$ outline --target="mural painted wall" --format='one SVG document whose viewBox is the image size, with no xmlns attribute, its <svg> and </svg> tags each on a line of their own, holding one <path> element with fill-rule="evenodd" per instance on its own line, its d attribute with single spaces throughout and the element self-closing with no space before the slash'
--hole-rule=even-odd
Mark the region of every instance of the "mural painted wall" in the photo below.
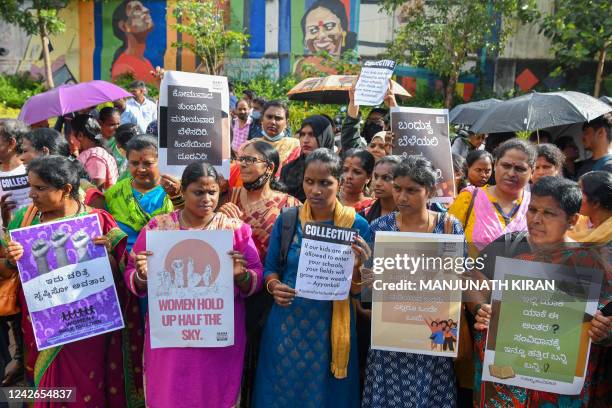
<svg viewBox="0 0 612 408">
<path fill-rule="evenodd" d="M 394 15 L 383 14 L 375 0 L 229 0 L 227 12 L 231 29 L 242 30 L 250 35 L 249 44 L 242 56 L 232 56 L 227 61 L 226 72 L 232 79 L 245 80 L 261 73 L 273 78 L 295 72 L 300 73 L 306 62 L 329 74 L 329 67 L 323 67 L 317 53 L 322 50 L 336 56 L 348 50 L 356 50 L 362 58 L 373 58 L 385 51 L 386 45 L 393 37 L 394 30 L 401 22 L 401 10 Z M 157 65 L 176 70 L 195 71 L 200 63 L 191 52 L 176 49 L 170 45 L 177 40 L 188 40 L 171 28 L 177 21 L 172 14 L 177 0 L 117 0 L 91 1 L 71 0 L 66 8 L 60 10 L 60 16 L 66 23 L 66 31 L 60 35 L 51 37 L 51 55 L 55 84 L 96 79 L 110 79 L 124 73 L 130 73 L 140 80 L 152 81 L 150 70 Z M 525 34 L 519 33 L 510 39 L 506 52 L 496 61 L 487 61 L 491 74 L 490 86 L 501 91 L 513 88 L 527 90 L 545 83 L 549 72 L 542 71 L 541 66 L 547 50 L 546 41 L 542 40 L 542 46 L 534 47 L 533 35 L 527 26 Z M 4 48 L 0 60 L 0 72 L 30 72 L 35 75 L 43 72 L 40 38 L 29 37 L 19 28 L 0 22 L 0 48 Z M 422 87 L 437 88 L 442 83 L 428 71 L 410 67 L 399 67 L 396 73 L 400 82 L 413 93 Z M 461 77 L 456 91 L 466 100 L 470 100 L 478 81 L 473 77 Z M 552 0 L 540 0 L 543 7 Z M 520 40 L 528 34 L 530 41 Z M 530 72 L 535 74 L 537 81 L 530 76 Z"/>
</svg>

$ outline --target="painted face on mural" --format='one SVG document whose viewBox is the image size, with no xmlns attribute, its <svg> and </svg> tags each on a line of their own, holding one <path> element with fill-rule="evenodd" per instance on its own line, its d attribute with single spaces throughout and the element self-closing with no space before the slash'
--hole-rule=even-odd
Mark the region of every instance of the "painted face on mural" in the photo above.
<svg viewBox="0 0 612 408">
<path fill-rule="evenodd" d="M 127 21 L 121 23 L 124 25 L 123 30 L 127 33 L 138 34 L 148 32 L 153 28 L 153 21 L 152 21 L 149 9 L 143 5 L 142 1 L 131 1 L 127 3 L 126 8 Z"/>
<path fill-rule="evenodd" d="M 325 51 L 333 55 L 339 55 L 341 52 L 342 44 L 346 34 L 341 24 L 340 18 L 326 8 L 318 7 L 308 13 L 305 22 L 305 30 L 304 37 L 306 46 L 311 53 L 316 53 L 320 51 Z"/>
</svg>

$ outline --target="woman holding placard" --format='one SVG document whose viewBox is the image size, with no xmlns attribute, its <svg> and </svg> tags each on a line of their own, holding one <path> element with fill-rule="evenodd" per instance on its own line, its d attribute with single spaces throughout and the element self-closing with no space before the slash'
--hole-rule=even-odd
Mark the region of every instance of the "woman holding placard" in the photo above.
<svg viewBox="0 0 612 408">
<path fill-rule="evenodd" d="M 497 240 L 490 249 L 494 253 L 487 253 L 491 266 L 484 271 L 487 278 L 492 279 L 496 276 L 489 270 L 495 262 L 495 256 L 514 257 L 524 260 L 563 265 L 574 267 L 596 268 L 604 271 L 601 296 L 597 309 L 602 309 L 611 299 L 608 282 L 612 279 L 604 257 L 596 249 L 578 246 L 566 235 L 575 225 L 579 217 L 578 212 L 581 207 L 581 191 L 575 182 L 558 177 L 547 176 L 542 178 L 531 187 L 532 196 L 527 215 L 528 234 L 513 234 L 511 247 L 507 245 L 508 238 L 503 237 Z M 485 381 L 481 381 L 482 370 L 493 370 L 493 367 L 483 367 L 485 351 L 485 341 L 492 317 L 492 308 L 490 304 L 484 303 L 475 307 L 475 328 L 481 335 L 482 341 L 478 341 L 476 345 L 477 353 L 475 387 L 475 406 L 495 406 L 504 405 L 511 401 L 513 407 L 565 406 L 577 407 L 588 406 L 598 398 L 606 398 L 609 394 L 609 386 L 606 382 L 605 372 L 610 369 L 606 365 L 608 349 L 605 345 L 611 341 L 612 318 L 604 316 L 600 310 L 596 312 L 586 330 L 592 342 L 586 369 L 586 374 L 583 387 L 579 395 L 562 395 Z M 499 253 L 499 247 L 508 251 L 508 247 L 517 249 L 513 251 Z M 582 372 L 576 371 L 576 376 L 581 376 Z M 579 326 L 570 330 L 580 330 Z M 498 321 L 495 326 L 503 324 Z M 484 253 L 490 252 L 488 247 Z M 585 344 L 583 352 L 587 352 Z"/>
<path fill-rule="evenodd" d="M 251 226 L 253 233 L 253 240 L 257 248 L 261 261 L 265 259 L 273 226 L 282 209 L 301 205 L 298 199 L 283 192 L 284 186 L 276 179 L 275 175 L 279 166 L 279 156 L 275 149 L 269 144 L 259 140 L 245 142 L 240 150 L 236 159 L 239 164 L 244 187 L 232 188 L 230 196 L 230 201 L 219 208 L 219 211 L 231 217 L 238 218 Z M 246 299 L 247 348 L 242 388 L 242 401 L 248 401 L 254 385 L 255 370 L 259 348 L 259 340 L 261 335 L 263 316 L 270 302 L 266 292 L 260 292 Z"/>
<path fill-rule="evenodd" d="M 453 360 L 446 357 L 369 349 L 362 407 L 394 407 L 398 400 L 403 401 L 403 405 L 419 407 L 427 406 L 446 407 L 455 407 L 457 398 Z M 391 231 L 462 235 L 463 231 L 460 223 L 453 217 L 445 213 L 428 210 L 427 205 L 429 198 L 435 196 L 436 174 L 432 165 L 427 159 L 411 157 L 403 160 L 395 169 L 393 175 L 393 197 L 398 210 L 375 220 L 371 225 L 372 237 L 370 245 L 373 249 L 375 231 Z"/>
<path fill-rule="evenodd" d="M 22 320 L 22 328 L 24 332 L 26 376 L 38 387 L 44 388 L 57 387 L 76 387 L 76 401 L 73 406 L 89 407 L 94 406 L 125 406 L 127 401 L 133 402 L 138 401 L 137 378 L 133 378 L 128 381 L 135 386 L 132 390 L 126 390 L 124 374 L 132 371 L 130 367 L 124 367 L 123 357 L 129 355 L 133 359 L 138 357 L 138 346 L 133 343 L 134 349 L 122 351 L 122 331 L 116 331 L 44 350 L 39 352 L 36 346 L 32 325 L 29 319 L 26 302 L 21 292 Z M 97 245 L 105 245 L 108 251 L 110 263 L 114 273 L 118 273 L 119 264 L 125 253 L 125 236 L 108 213 L 102 210 L 92 209 L 81 203 L 79 198 L 80 164 L 60 156 L 47 156 L 34 159 L 28 165 L 28 177 L 31 188 L 30 195 L 33 204 L 21 209 L 17 212 L 9 225 L 8 230 L 91 214 L 97 214 L 104 236 L 94 240 Z M 16 269 L 16 263 L 25 254 L 22 245 L 17 242 L 8 242 L 6 250 L 7 254 L 6 267 Z M 120 301 L 126 299 L 122 294 L 122 279 L 115 279 Z"/>
<path fill-rule="evenodd" d="M 301 228 L 308 222 L 316 222 L 359 230 L 359 235 L 352 247 L 357 259 L 353 269 L 351 293 L 360 293 L 362 262 L 369 257 L 370 252 L 364 239 L 369 239 L 369 228 L 366 221 L 351 208 L 342 205 L 337 199 L 342 168 L 340 157 L 326 149 L 317 149 L 308 156 L 305 163 L 304 186 L 306 201 L 298 212 L 293 238 L 286 254 L 281 254 L 281 241 L 284 236 L 283 218 L 279 217 L 273 229 L 265 265 L 266 289 L 273 295 L 275 302 L 268 316 L 261 341 L 262 347 L 257 367 L 256 383 L 253 402 L 255 407 L 305 406 L 309 404 L 322 407 L 359 407 L 359 375 L 354 311 L 349 298 L 339 301 L 312 300 L 296 296 L 295 286 L 303 233 Z"/>
<path fill-rule="evenodd" d="M 240 220 L 216 211 L 220 192 L 219 177 L 214 167 L 206 163 L 192 163 L 184 170 L 181 181 L 181 190 L 185 202 L 184 209 L 153 217 L 143 229 L 134 245 L 125 274 L 126 280 L 133 293 L 143 297 L 147 292 L 147 257 L 153 253 L 146 251 L 146 230 L 233 230 L 234 250 L 229 253 L 234 263 L 234 345 L 222 348 L 151 348 L 150 329 L 146 329 L 144 354 L 145 398 L 148 407 L 193 407 L 200 406 L 225 408 L 234 406 L 238 401 L 246 340 L 244 299 L 261 288 L 262 276 L 262 267 L 251 233 L 251 228 Z"/>
</svg>

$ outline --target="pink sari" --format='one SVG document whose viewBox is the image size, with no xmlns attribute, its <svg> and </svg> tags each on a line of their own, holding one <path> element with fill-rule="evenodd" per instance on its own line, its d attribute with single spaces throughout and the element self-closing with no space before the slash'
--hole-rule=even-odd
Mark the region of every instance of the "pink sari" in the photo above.
<svg viewBox="0 0 612 408">
<path fill-rule="evenodd" d="M 527 231 L 526 215 L 530 200 L 530 192 L 524 189 L 521 204 L 510 222 L 505 226 L 500 222 L 497 210 L 486 194 L 484 190 L 479 191 L 474 200 L 473 213 L 475 222 L 472 234 L 471 242 L 480 250 L 504 234 L 512 232 Z M 470 186 L 465 188 L 473 195 L 478 187 Z"/>
<path fill-rule="evenodd" d="M 22 327 L 24 338 L 26 379 L 40 388 L 63 387 L 75 387 L 76 401 L 69 403 L 69 407 L 135 407 L 142 406 L 143 394 L 141 368 L 142 334 L 138 312 L 136 298 L 128 292 L 123 280 L 115 276 L 116 289 L 124 314 L 126 329 L 99 335 L 86 339 L 40 351 L 37 350 L 34 333 L 22 289 L 20 293 L 20 301 L 22 309 Z M 86 212 L 98 214 L 102 231 L 112 242 L 112 253 L 120 265 L 125 255 L 126 237 L 109 214 L 102 210 L 90 209 Z M 28 211 L 19 211 L 9 226 L 9 229 L 40 224 L 37 217 L 28 220 Z M 68 405 L 63 402 L 40 402 L 33 403 L 33 407 L 59 407 Z"/>
<path fill-rule="evenodd" d="M 238 402 L 246 343 L 245 312 L 244 299 L 262 288 L 263 269 L 253 240 L 250 226 L 239 220 L 217 213 L 206 229 L 210 230 L 221 229 L 234 231 L 233 249 L 242 252 L 247 262 L 247 268 L 251 274 L 251 287 L 246 295 L 234 285 L 234 345 L 222 348 L 165 348 L 151 349 L 150 336 L 147 316 L 144 357 L 145 393 L 146 405 L 152 408 L 189 407 L 225 408 L 234 406 Z M 156 216 L 143 228 L 132 249 L 125 274 L 126 281 L 132 292 L 142 297 L 146 294 L 138 292 L 134 284 L 135 274 L 134 255 L 146 249 L 146 230 L 176 230 L 183 229 L 179 222 L 180 210 L 171 213 Z"/>
</svg>

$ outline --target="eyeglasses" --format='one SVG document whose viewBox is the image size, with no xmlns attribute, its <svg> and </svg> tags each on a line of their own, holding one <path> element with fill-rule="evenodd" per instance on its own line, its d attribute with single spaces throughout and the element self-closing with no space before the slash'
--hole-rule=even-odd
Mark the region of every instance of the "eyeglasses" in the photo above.
<svg viewBox="0 0 612 408">
<path fill-rule="evenodd" d="M 268 163 L 268 161 L 267 160 L 263 160 L 252 156 L 241 156 L 236 158 L 236 161 L 240 163 L 244 163 L 248 165 L 251 165 L 257 163 Z"/>
</svg>

